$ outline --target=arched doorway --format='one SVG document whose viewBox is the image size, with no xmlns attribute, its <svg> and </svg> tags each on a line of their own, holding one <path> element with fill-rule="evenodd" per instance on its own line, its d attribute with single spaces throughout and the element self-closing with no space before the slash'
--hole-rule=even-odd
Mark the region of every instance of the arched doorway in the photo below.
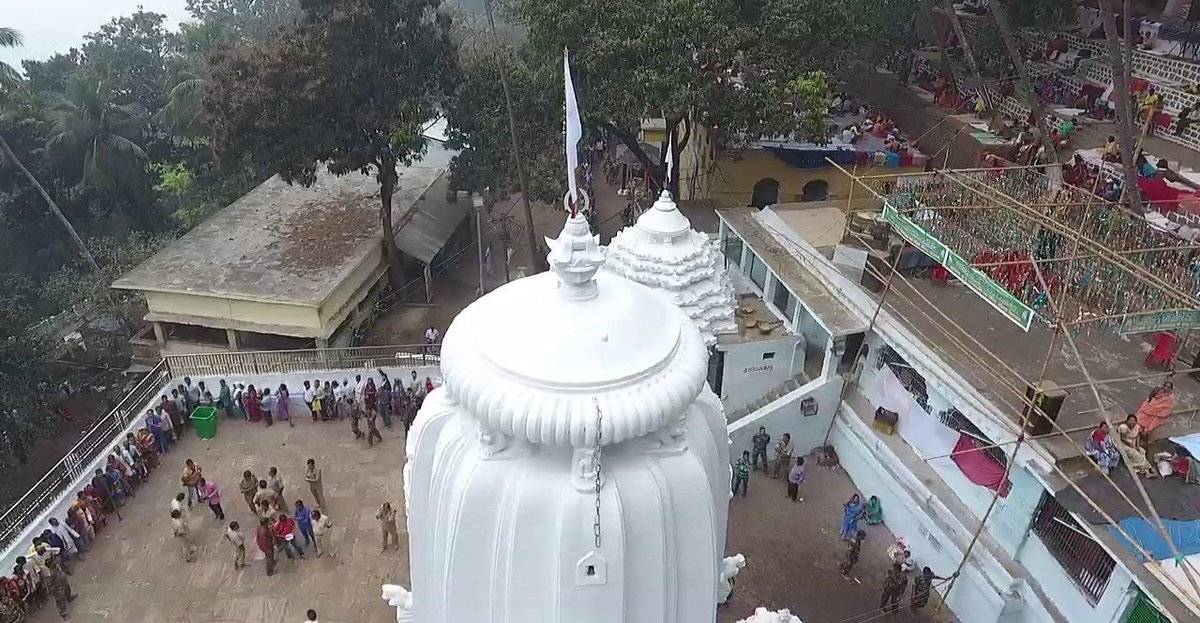
<svg viewBox="0 0 1200 623">
<path fill-rule="evenodd" d="M 751 206 L 756 207 L 761 209 L 774 204 L 778 203 L 779 187 L 779 182 L 772 178 L 763 178 L 756 183 L 753 188 L 752 195 Z"/>
<path fill-rule="evenodd" d="M 823 179 L 811 180 L 802 187 L 801 202 L 818 201 L 823 201 L 828 199 L 829 193 L 829 185 L 827 181 Z"/>
</svg>

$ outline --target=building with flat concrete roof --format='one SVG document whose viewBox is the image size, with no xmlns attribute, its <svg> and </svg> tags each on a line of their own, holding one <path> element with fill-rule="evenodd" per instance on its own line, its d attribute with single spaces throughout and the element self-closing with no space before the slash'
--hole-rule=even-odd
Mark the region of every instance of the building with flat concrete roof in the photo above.
<svg viewBox="0 0 1200 623">
<path fill-rule="evenodd" d="M 253 349 L 325 347 L 348 345 L 353 330 L 369 319 L 375 296 L 385 281 L 387 268 L 379 235 L 379 186 L 374 176 L 357 173 L 337 176 L 322 168 L 311 186 L 293 185 L 273 176 L 114 282 L 115 289 L 139 291 L 146 298 L 148 326 L 133 340 L 146 359 L 157 359 L 158 354 Z M 393 200 L 393 221 L 398 248 L 409 262 L 422 264 L 429 280 L 428 267 L 462 223 L 471 203 L 449 196 L 447 168 L 451 154 L 434 142 L 424 160 L 402 169 Z"/>
<path fill-rule="evenodd" d="M 781 286 L 824 319 L 857 332 L 842 336 L 814 334 L 841 365 L 825 365 L 817 376 L 745 414 L 730 414 L 733 450 L 748 448 L 751 436 L 761 425 L 774 437 L 788 431 L 796 448 L 831 447 L 858 491 L 880 498 L 890 530 L 907 538 L 914 559 L 944 575 L 963 565 L 947 604 L 963 621 L 1138 620 L 1133 613 L 1155 612 L 1168 621 L 1196 620 L 1200 603 L 1181 567 L 1171 560 L 1166 544 L 1152 547 L 1153 523 L 1139 516 L 1149 512 L 1123 465 L 1113 469 L 1111 486 L 1083 454 L 1083 441 L 1102 416 L 1070 348 L 1062 341 L 1047 354 L 1053 331 L 1040 322 L 1024 331 L 962 284 L 935 284 L 920 266 L 904 271 L 882 295 L 893 252 L 904 258 L 911 248 L 883 243 L 883 262 L 868 260 L 870 274 L 853 276 L 814 243 L 829 220 L 819 209 L 783 215 L 772 209 L 719 210 L 723 248 L 741 250 L 741 270 L 772 299 Z M 1104 406 L 1120 418 L 1136 409 L 1150 389 L 1169 376 L 1145 370 L 1147 340 L 1099 329 L 1078 334 L 1074 340 L 1099 387 Z M 1066 397 L 1053 414 L 1055 434 L 1022 433 L 1024 385 L 1006 367 L 1025 377 L 1034 377 L 1045 365 L 1044 377 L 1062 387 Z M 1178 476 L 1142 481 L 1160 517 L 1179 525 L 1195 525 L 1195 491 Z M 1179 407 L 1154 436 L 1153 451 L 1170 450 L 1169 440 L 1200 431 L 1193 416 L 1200 385 L 1185 374 L 1174 375 Z M 1175 534 L 1185 564 L 1194 572 L 1200 562 L 1190 541 Z M 782 305 L 766 306 L 782 322 L 794 316 Z M 897 414 L 894 426 L 879 418 L 879 407 Z M 1122 530 L 1134 535 L 1136 544 L 1125 540 Z M 1115 528 L 1099 509 L 1121 523 Z M 1117 488 L 1137 505 L 1132 509 Z"/>
</svg>

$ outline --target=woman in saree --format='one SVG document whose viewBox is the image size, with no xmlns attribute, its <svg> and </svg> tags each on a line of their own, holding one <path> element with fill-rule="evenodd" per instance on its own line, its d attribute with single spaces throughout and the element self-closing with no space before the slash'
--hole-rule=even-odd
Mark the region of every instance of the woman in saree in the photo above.
<svg viewBox="0 0 1200 623">
<path fill-rule="evenodd" d="M 1154 471 L 1153 467 L 1146 458 L 1145 451 L 1140 445 L 1142 432 L 1136 416 L 1130 415 L 1118 428 L 1118 436 L 1116 443 L 1126 464 L 1130 467 L 1139 475 L 1152 475 Z"/>
<path fill-rule="evenodd" d="M 1085 455 L 1092 459 L 1099 467 L 1102 473 L 1108 474 L 1112 468 L 1118 465 L 1120 460 L 1120 453 L 1110 434 L 1110 430 L 1107 422 L 1100 422 L 1085 442 L 1084 449 Z"/>
<path fill-rule="evenodd" d="M 289 402 L 290 394 L 286 384 L 281 384 L 278 389 L 276 395 L 275 415 L 277 420 L 282 421 L 288 421 L 290 427 L 295 425 L 291 420 L 290 415 L 290 407 Z"/>
<path fill-rule="evenodd" d="M 869 498 L 865 508 L 865 514 L 868 525 L 879 525 L 883 523 L 883 513 L 880 500 L 877 496 L 872 495 Z"/>
<path fill-rule="evenodd" d="M 260 398 L 253 384 L 247 386 L 245 393 L 243 395 L 243 399 L 246 409 L 248 422 L 258 422 L 262 420 L 262 413 L 260 405 Z"/>
<path fill-rule="evenodd" d="M 1148 397 L 1137 410 L 1136 415 L 1137 424 L 1140 426 L 1142 433 L 1148 441 L 1153 431 L 1161 425 L 1171 414 L 1175 405 L 1175 397 L 1173 393 L 1173 384 L 1169 380 L 1151 391 Z"/>
<path fill-rule="evenodd" d="M 843 540 L 850 541 L 858 531 L 858 522 L 865 512 L 865 507 L 861 500 L 860 494 L 855 493 L 850 498 L 843 506 L 843 514 L 840 527 L 840 535 Z"/>
</svg>

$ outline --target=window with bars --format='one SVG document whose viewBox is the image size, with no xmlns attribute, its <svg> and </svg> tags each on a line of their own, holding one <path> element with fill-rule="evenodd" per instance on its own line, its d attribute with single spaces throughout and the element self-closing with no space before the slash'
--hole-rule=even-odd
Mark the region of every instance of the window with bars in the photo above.
<svg viewBox="0 0 1200 623">
<path fill-rule="evenodd" d="M 1032 530 L 1092 603 L 1097 602 L 1105 590 L 1116 563 L 1103 547 L 1083 531 L 1072 515 L 1048 492 L 1044 492 L 1034 516 Z"/>
<path fill-rule="evenodd" d="M 930 409 L 927 384 L 923 376 L 907 363 L 903 357 L 888 345 L 883 345 L 879 350 L 876 368 L 882 368 L 885 364 L 892 371 L 917 402 L 927 413 Z"/>
<path fill-rule="evenodd" d="M 1007 457 L 1001 448 L 995 447 L 993 442 L 972 422 L 958 410 L 952 407 L 948 411 L 940 412 L 939 419 L 943 425 L 974 438 L 982 445 L 992 447 L 986 447 L 981 450 L 986 456 L 998 465 L 1004 468 L 1007 464 Z"/>
</svg>

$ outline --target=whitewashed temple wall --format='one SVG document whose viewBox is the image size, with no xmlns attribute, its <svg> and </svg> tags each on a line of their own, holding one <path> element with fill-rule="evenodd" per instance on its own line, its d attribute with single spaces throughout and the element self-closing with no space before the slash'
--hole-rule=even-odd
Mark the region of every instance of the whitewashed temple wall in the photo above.
<svg viewBox="0 0 1200 623">
<path fill-rule="evenodd" d="M 820 379 L 808 383 L 729 425 L 728 429 L 731 441 L 730 456 L 736 458 L 742 451 L 751 449 L 751 438 L 762 425 L 772 437 L 772 450 L 768 455 L 774 460 L 773 445 L 784 433 L 790 434 L 794 448 L 794 456 L 805 456 L 824 443 L 825 436 L 834 415 L 843 382 L 842 377 L 836 376 L 829 379 Z M 814 399 L 817 410 L 815 414 L 804 415 L 801 410 L 801 402 L 808 398 Z"/>
<path fill-rule="evenodd" d="M 778 339 L 728 344 L 720 344 L 719 349 L 725 352 L 720 397 L 727 415 L 767 394 L 771 390 L 782 385 L 793 376 L 794 357 L 800 357 L 799 367 L 803 368 L 804 346 L 800 336 L 789 335 Z"/>
</svg>

